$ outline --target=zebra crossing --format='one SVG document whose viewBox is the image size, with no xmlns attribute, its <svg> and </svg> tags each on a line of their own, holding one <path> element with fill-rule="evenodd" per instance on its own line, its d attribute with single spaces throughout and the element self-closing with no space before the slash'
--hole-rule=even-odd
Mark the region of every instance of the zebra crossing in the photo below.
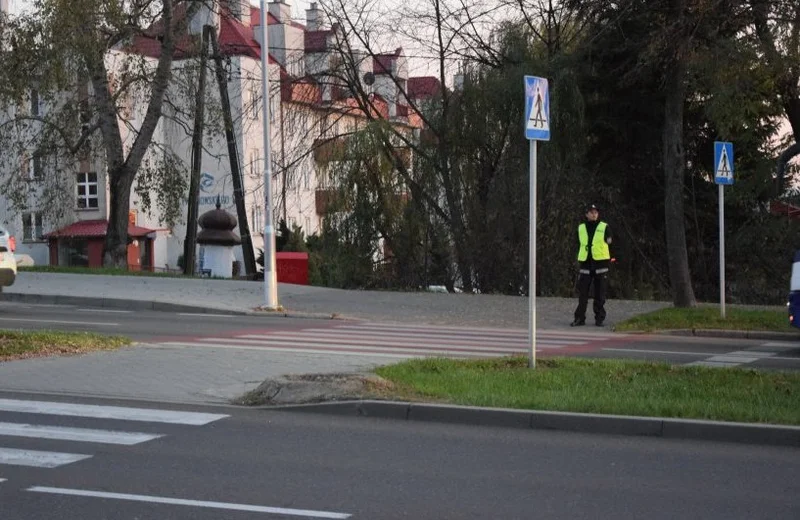
<svg viewBox="0 0 800 520">
<path fill-rule="evenodd" d="M 433 357 L 469 358 L 482 357 L 495 357 L 526 354 L 530 348 L 527 329 L 462 327 L 365 322 L 357 322 L 324 327 L 315 326 L 301 329 L 249 331 L 235 334 L 193 338 L 186 340 L 161 342 L 152 346 L 167 348 L 202 348 L 269 351 L 297 353 L 318 353 L 348 356 L 362 356 L 396 358 Z M 619 340 L 621 335 L 592 330 L 587 332 L 537 331 L 536 351 L 567 352 L 599 345 L 612 339 Z"/>
<path fill-rule="evenodd" d="M 84 447 L 88 444 L 133 446 L 161 438 L 168 434 L 146 432 L 102 429 L 95 427 L 98 422 L 110 420 L 176 425 L 192 427 L 202 426 L 225 418 L 229 415 L 156 409 L 42 401 L 11 399 L 0 399 L 0 419 L 5 419 L 3 412 L 9 416 L 19 414 L 32 419 L 57 416 L 74 418 L 87 426 L 38 424 L 33 420 L 17 422 L 0 421 L 0 465 L 22 466 L 51 469 L 92 458 L 91 450 Z M 13 447 L 16 438 L 64 441 L 70 446 L 85 446 L 67 451 L 46 451 Z"/>
</svg>

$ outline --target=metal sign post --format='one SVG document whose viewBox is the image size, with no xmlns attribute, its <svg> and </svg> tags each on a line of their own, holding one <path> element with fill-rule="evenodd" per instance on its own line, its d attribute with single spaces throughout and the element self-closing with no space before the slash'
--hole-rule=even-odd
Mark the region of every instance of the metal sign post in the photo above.
<svg viewBox="0 0 800 520">
<path fill-rule="evenodd" d="M 537 190 L 537 140 L 548 141 L 550 137 L 550 113 L 548 79 L 532 76 L 525 76 L 525 136 L 529 141 L 529 274 L 529 341 L 530 345 L 529 360 L 529 367 L 535 368 L 536 362 L 536 229 L 537 216 L 536 212 Z"/>
<path fill-rule="evenodd" d="M 715 182 L 718 186 L 719 200 L 719 260 L 720 282 L 720 309 L 722 318 L 726 318 L 725 301 L 725 253 L 724 230 L 724 186 L 734 184 L 733 165 L 733 145 L 729 142 L 714 142 L 714 160 Z"/>
</svg>

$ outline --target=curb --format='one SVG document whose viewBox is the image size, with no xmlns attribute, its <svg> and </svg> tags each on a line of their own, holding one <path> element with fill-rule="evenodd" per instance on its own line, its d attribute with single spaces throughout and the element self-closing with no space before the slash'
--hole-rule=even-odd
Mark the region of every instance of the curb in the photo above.
<svg viewBox="0 0 800 520">
<path fill-rule="evenodd" d="M 148 310 L 174 312 L 187 312 L 209 314 L 246 315 L 246 311 L 241 311 L 163 302 L 142 300 L 132 300 L 112 298 L 89 297 L 11 293 L 0 293 L 0 301 L 6 301 L 35 304 L 47 304 L 88 306 L 101 308 L 135 310 Z"/>
<path fill-rule="evenodd" d="M 674 439 L 690 439 L 766 445 L 800 447 L 800 427 L 795 426 L 649 417 L 609 415 L 459 406 L 389 401 L 360 400 L 326 403 L 261 407 L 269 410 L 402 420 L 529 429 L 538 429 L 634 436 L 647 436 Z"/>
<path fill-rule="evenodd" d="M 712 337 L 746 339 L 783 340 L 800 340 L 800 330 L 797 334 L 790 332 L 764 331 L 744 330 L 717 329 L 680 329 L 676 330 L 668 330 L 647 332 L 646 334 L 655 334 L 681 336 Z"/>
</svg>

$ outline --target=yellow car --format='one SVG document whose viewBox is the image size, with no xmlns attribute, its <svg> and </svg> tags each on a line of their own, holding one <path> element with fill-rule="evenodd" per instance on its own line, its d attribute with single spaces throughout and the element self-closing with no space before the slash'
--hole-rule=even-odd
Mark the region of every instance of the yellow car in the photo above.
<svg viewBox="0 0 800 520">
<path fill-rule="evenodd" d="M 16 242 L 14 237 L 4 227 L 0 226 L 0 291 L 2 291 L 2 287 L 12 286 L 15 281 L 17 273 L 17 265 L 14 253 L 16 246 Z"/>
</svg>

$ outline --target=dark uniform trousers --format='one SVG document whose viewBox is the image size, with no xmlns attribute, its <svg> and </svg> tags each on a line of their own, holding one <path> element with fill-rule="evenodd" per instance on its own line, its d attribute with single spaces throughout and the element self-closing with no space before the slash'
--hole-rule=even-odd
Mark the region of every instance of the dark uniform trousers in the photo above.
<svg viewBox="0 0 800 520">
<path fill-rule="evenodd" d="M 606 296 L 608 268 L 602 268 L 597 270 L 586 270 L 582 269 L 577 282 L 578 297 L 579 301 L 574 316 L 575 320 L 580 321 L 585 321 L 587 307 L 590 290 L 593 286 L 593 309 L 596 322 L 603 322 L 606 317 L 606 312 L 604 307 Z"/>
</svg>

